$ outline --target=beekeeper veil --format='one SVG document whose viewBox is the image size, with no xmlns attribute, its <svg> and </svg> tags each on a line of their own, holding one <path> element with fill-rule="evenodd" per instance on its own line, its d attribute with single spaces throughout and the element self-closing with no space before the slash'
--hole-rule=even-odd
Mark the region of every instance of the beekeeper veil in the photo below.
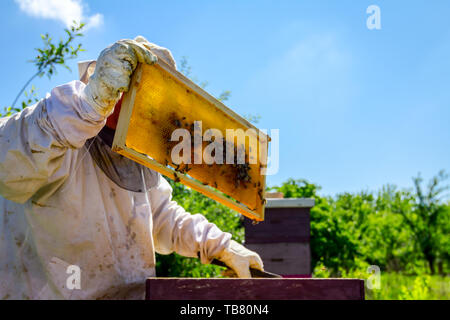
<svg viewBox="0 0 450 320">
<path fill-rule="evenodd" d="M 158 185 L 161 177 L 159 173 L 133 161 L 117 153 L 113 152 L 111 148 L 114 137 L 115 130 L 105 126 L 98 135 L 86 141 L 85 146 L 88 150 L 94 161 L 113 182 L 120 187 L 129 191 L 136 192 L 145 192 Z M 95 66 L 95 61 L 84 61 L 78 63 L 79 76 L 80 80 L 86 84 L 89 80 L 90 75 L 94 74 Z"/>
</svg>

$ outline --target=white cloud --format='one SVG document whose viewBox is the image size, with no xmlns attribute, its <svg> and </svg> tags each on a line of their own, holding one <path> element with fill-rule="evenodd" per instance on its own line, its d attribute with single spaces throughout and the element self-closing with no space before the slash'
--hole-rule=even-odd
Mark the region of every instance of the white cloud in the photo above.
<svg viewBox="0 0 450 320">
<path fill-rule="evenodd" d="M 102 24 L 103 20 L 103 15 L 98 13 L 87 17 L 85 11 L 87 7 L 82 0 L 14 0 L 19 6 L 22 11 L 31 16 L 40 18 L 57 20 L 63 22 L 68 27 L 72 26 L 73 21 L 82 22 L 86 23 L 86 28 L 96 27 Z"/>
</svg>

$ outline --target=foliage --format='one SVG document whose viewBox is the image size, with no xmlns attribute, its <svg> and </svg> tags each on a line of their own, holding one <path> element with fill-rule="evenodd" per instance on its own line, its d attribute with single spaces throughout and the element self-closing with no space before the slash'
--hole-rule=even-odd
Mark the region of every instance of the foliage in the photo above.
<svg viewBox="0 0 450 320">
<path fill-rule="evenodd" d="M 36 77 L 41 77 L 45 75 L 50 79 L 56 72 L 57 66 L 61 66 L 71 71 L 67 64 L 66 65 L 67 60 L 76 58 L 81 51 L 84 51 L 80 42 L 77 46 L 73 44 L 76 38 L 83 36 L 81 32 L 85 25 L 84 23 L 78 23 L 74 21 L 73 25 L 68 29 L 63 29 L 67 35 L 67 39 L 61 39 L 55 44 L 52 37 L 47 33 L 41 36 L 43 43 L 43 48 L 36 48 L 37 56 L 31 61 L 37 69 L 35 73 L 25 84 L 19 92 L 11 106 L 5 107 L 0 112 L 0 117 L 9 116 L 20 111 L 29 105 L 38 101 L 36 89 L 33 85 L 30 91 L 25 90 Z M 16 107 L 16 103 L 23 93 L 25 94 L 25 99 L 21 104 L 20 108 Z"/>
<path fill-rule="evenodd" d="M 217 99 L 222 102 L 227 101 L 231 95 L 231 91 L 227 91 L 229 90 L 222 92 L 218 98 Z"/>
<path fill-rule="evenodd" d="M 395 186 L 386 185 L 377 193 L 364 191 L 356 194 L 346 193 L 339 194 L 333 198 L 317 195 L 320 187 L 305 180 L 296 180 L 290 179 L 278 187 L 271 188 L 283 193 L 286 198 L 295 197 L 305 197 L 314 198 L 316 203 L 311 212 L 311 240 L 312 268 L 318 274 L 324 273 L 334 276 L 341 276 L 346 273 L 361 269 L 362 264 L 377 265 L 384 271 L 405 272 L 409 274 L 433 273 L 438 272 L 443 275 L 450 272 L 449 254 L 450 250 L 448 237 L 450 225 L 449 217 L 450 205 L 444 202 L 443 193 L 448 187 L 442 184 L 448 177 L 442 170 L 438 175 L 432 178 L 426 191 L 422 190 L 420 176 L 413 179 L 416 191 L 406 190 L 398 190 Z"/>
<path fill-rule="evenodd" d="M 450 233 L 449 219 L 449 206 L 441 202 L 443 193 L 450 187 L 447 185 L 442 186 L 442 182 L 448 179 L 448 175 L 444 171 L 440 171 L 429 183 L 427 192 L 423 190 L 422 185 L 423 179 L 419 176 L 414 179 L 415 193 L 413 199 L 411 199 L 412 205 L 412 210 L 404 206 L 395 209 L 394 211 L 402 216 L 404 222 L 414 237 L 416 246 L 426 260 L 429 268 L 433 275 L 436 271 L 436 263 L 442 268 L 442 264 L 450 258 L 449 254 L 450 250 L 449 242 L 447 238 Z M 441 240 L 445 241 L 442 244 Z"/>
<path fill-rule="evenodd" d="M 84 51 L 82 48 L 82 44 L 80 43 L 74 47 L 72 44 L 75 39 L 84 35 L 80 32 L 86 24 L 82 23 L 78 24 L 75 20 L 70 28 L 71 29 L 63 29 L 67 35 L 67 39 L 61 39 L 56 45 L 52 42 L 53 38 L 47 33 L 41 37 L 44 43 L 44 48 L 37 48 L 38 54 L 31 62 L 34 63 L 38 70 L 38 75 L 41 76 L 47 75 L 49 79 L 56 71 L 56 66 L 61 65 L 71 71 L 71 69 L 67 66 L 66 61 L 69 59 L 73 59 L 77 57 L 79 52 Z"/>
<path fill-rule="evenodd" d="M 425 274 L 415 275 L 407 275 L 400 273 L 381 273 L 381 285 L 379 290 L 368 290 L 366 287 L 366 299 L 371 300 L 450 300 L 450 280 L 448 276 L 430 275 Z"/>
<path fill-rule="evenodd" d="M 182 56 L 179 64 L 178 71 L 184 74 L 185 76 L 190 78 L 193 82 L 197 83 L 200 87 L 204 89 L 209 83 L 208 81 L 199 81 L 197 77 L 192 75 L 192 68 L 189 63 L 188 61 L 188 57 L 184 56 Z"/>
<path fill-rule="evenodd" d="M 25 91 L 24 93 L 25 99 L 21 102 L 21 106 L 20 108 L 14 107 L 14 108 L 10 106 L 5 108 L 4 108 L 3 112 L 0 112 L 0 118 L 3 117 L 7 117 L 12 115 L 17 112 L 19 112 L 24 109 L 28 106 L 33 104 L 39 101 L 38 97 L 37 96 L 37 90 L 33 84 L 31 88 L 29 91 Z"/>
<path fill-rule="evenodd" d="M 429 299 L 430 295 L 430 276 L 424 275 L 426 276 L 416 277 L 414 281 L 414 284 L 411 289 L 406 286 L 402 286 L 399 298 L 402 300 L 424 300 Z"/>
<path fill-rule="evenodd" d="M 352 220 L 344 210 L 341 210 L 339 215 L 330 214 L 336 208 L 333 199 L 319 196 L 318 193 L 320 187 L 305 180 L 301 179 L 299 180 L 289 179 L 279 187 L 270 188 L 283 193 L 285 198 L 315 198 L 315 205 L 311 211 L 311 248 L 312 270 L 317 266 L 321 268 L 327 268 L 328 272 L 332 274 L 336 274 L 339 267 L 343 265 L 349 268 L 354 264 L 354 258 L 358 253 L 358 248 L 351 229 L 348 228 L 349 218 Z"/>
<path fill-rule="evenodd" d="M 379 288 L 369 288 L 367 281 L 370 275 L 367 271 L 367 264 L 363 263 L 356 269 L 349 271 L 341 269 L 341 277 L 362 279 L 366 281 L 365 292 L 367 300 L 450 300 L 450 279 L 448 276 L 434 275 L 429 275 L 424 273 L 416 275 L 409 275 L 399 272 L 385 272 L 381 271 L 380 278 Z M 319 263 L 314 270 L 313 274 L 315 278 L 328 278 L 332 276 L 328 269 Z"/>
<path fill-rule="evenodd" d="M 261 118 L 262 117 L 258 114 L 254 115 L 250 114 L 244 114 L 243 117 L 244 118 L 248 121 L 255 124 L 259 123 L 259 122 Z"/>
</svg>

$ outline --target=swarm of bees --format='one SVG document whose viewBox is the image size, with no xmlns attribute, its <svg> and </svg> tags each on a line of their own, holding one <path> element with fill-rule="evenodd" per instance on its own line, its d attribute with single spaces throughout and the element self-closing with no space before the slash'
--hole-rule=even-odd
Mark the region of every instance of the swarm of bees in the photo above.
<svg viewBox="0 0 450 320">
<path fill-rule="evenodd" d="M 227 150 L 233 151 L 234 158 L 232 164 L 228 165 L 235 169 L 233 174 L 229 174 L 227 170 L 220 169 L 220 175 L 226 175 L 227 173 L 234 181 L 234 185 L 237 190 L 241 186 L 246 189 L 250 186 L 254 188 L 258 188 L 258 195 L 263 205 L 265 201 L 260 181 L 252 183 L 252 178 L 250 174 L 251 167 L 250 166 L 247 151 L 245 155 L 244 163 L 238 163 L 238 149 L 234 143 L 223 139 L 223 156 L 224 164 L 215 164 L 213 165 L 220 166 L 226 165 L 227 154 Z M 169 121 L 175 128 L 184 128 L 190 131 L 191 137 L 193 137 L 191 140 L 191 163 L 194 163 L 194 156 L 195 150 L 194 145 L 195 137 L 194 136 L 196 127 L 194 123 L 190 123 L 186 121 L 186 117 L 179 117 L 173 112 Z M 167 142 L 166 155 L 170 156 L 172 149 L 178 141 L 171 141 L 171 131 L 167 129 L 164 133 L 164 138 Z M 187 164 L 175 165 L 174 163 L 174 170 L 183 174 L 187 173 L 193 168 Z M 166 167 L 170 164 L 168 159 L 166 157 L 165 162 Z M 180 181 L 179 177 L 175 174 L 175 182 Z M 212 186 L 217 189 L 217 182 L 214 182 Z M 209 183 L 203 182 L 204 186 Z M 212 155 L 214 158 L 215 154 L 213 151 Z M 242 149 L 245 147 L 241 145 L 240 148 Z M 213 166 L 212 164 L 207 166 Z"/>
</svg>

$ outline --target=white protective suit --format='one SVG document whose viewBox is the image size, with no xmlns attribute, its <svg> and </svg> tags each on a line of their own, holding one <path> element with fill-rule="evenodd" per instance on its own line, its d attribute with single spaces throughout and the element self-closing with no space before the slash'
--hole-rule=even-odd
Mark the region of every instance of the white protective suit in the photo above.
<svg viewBox="0 0 450 320">
<path fill-rule="evenodd" d="M 166 254 L 174 251 L 184 256 L 195 257 L 200 253 L 201 263 L 207 263 L 232 243 L 230 234 L 221 231 L 199 214 L 192 215 L 171 200 L 171 187 L 165 179 L 161 178 L 159 184 L 146 193 L 136 193 L 122 189 L 109 179 L 95 163 L 84 145 L 86 140 L 97 135 L 105 123 L 105 117 L 83 99 L 84 84 L 78 80 L 53 89 L 50 95 L 38 103 L 9 118 L 0 118 L 0 299 L 62 299 L 143 298 L 145 277 L 155 276 L 155 252 Z M 69 289 L 67 285 L 68 279 L 79 266 L 81 277 L 81 289 Z"/>
<path fill-rule="evenodd" d="M 0 119 L 0 195 L 0 258 L 0 298 L 21 299 L 41 299 L 64 298 L 88 299 L 107 298 L 143 298 L 144 278 L 155 275 L 155 252 L 167 254 L 173 251 L 185 256 L 195 257 L 200 253 L 202 263 L 207 263 L 229 243 L 231 235 L 223 232 L 199 214 L 191 215 L 171 200 L 171 187 L 165 179 L 160 179 L 160 183 L 146 194 L 127 191 L 116 186 L 94 163 L 89 153 L 84 146 L 85 140 L 96 135 L 104 124 L 104 117 L 99 115 L 80 97 L 84 84 L 77 81 L 54 88 L 47 98 L 11 117 Z M 81 290 L 69 290 L 66 286 L 69 264 L 81 268 Z"/>
</svg>

